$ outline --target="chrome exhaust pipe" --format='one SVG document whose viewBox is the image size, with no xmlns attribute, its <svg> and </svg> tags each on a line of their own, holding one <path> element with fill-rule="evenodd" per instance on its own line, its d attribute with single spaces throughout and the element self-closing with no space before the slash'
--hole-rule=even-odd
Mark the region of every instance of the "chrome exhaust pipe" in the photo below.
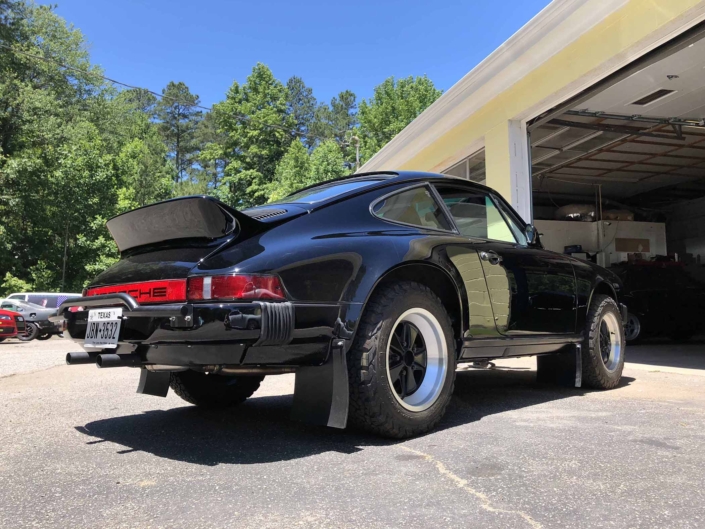
<svg viewBox="0 0 705 529">
<path fill-rule="evenodd" d="M 97 352 L 76 352 L 72 353 L 67 353 L 66 358 L 66 364 L 71 365 L 90 364 L 96 362 Z"/>
<path fill-rule="evenodd" d="M 124 354 L 120 355 L 116 354 L 100 354 L 96 356 L 96 366 L 99 368 L 122 367 L 139 367 L 142 363 L 142 357 L 138 354 Z"/>
</svg>

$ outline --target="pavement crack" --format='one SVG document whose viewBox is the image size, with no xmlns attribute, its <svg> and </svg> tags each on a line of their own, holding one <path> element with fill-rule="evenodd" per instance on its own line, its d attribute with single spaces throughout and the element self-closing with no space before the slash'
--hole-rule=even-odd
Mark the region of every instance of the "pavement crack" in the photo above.
<svg viewBox="0 0 705 529">
<path fill-rule="evenodd" d="M 439 473 L 453 482 L 458 487 L 462 489 L 479 500 L 481 508 L 489 512 L 494 513 L 516 514 L 529 524 L 534 529 L 542 529 L 543 526 L 529 515 L 523 511 L 502 509 L 493 506 L 488 496 L 485 494 L 476 490 L 469 485 L 468 481 L 458 476 L 451 471 L 441 462 L 437 460 L 430 455 L 408 447 L 400 446 L 401 449 L 417 455 L 421 457 L 427 462 L 433 464 Z"/>
</svg>

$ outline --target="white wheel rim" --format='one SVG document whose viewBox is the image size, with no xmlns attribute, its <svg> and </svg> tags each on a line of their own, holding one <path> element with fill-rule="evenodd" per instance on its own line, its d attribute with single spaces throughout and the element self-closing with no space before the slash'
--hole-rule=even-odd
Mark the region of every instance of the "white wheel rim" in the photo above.
<svg viewBox="0 0 705 529">
<path fill-rule="evenodd" d="M 623 350 L 622 343 L 622 337 L 619 323 L 616 316 L 611 312 L 606 312 L 602 318 L 598 332 L 598 345 L 603 363 L 608 371 L 615 371 L 620 363 Z"/>
<path fill-rule="evenodd" d="M 446 379 L 448 367 L 448 353 L 445 335 L 437 318 L 427 310 L 419 308 L 413 308 L 403 313 L 396 321 L 391 330 L 386 350 L 386 366 L 387 378 L 391 392 L 398 403 L 406 409 L 415 412 L 421 412 L 431 407 L 438 399 L 442 391 Z M 422 380 L 412 394 L 402 397 L 396 389 L 391 375 L 390 362 L 390 356 L 398 357 L 398 353 L 392 350 L 392 343 L 395 332 L 400 324 L 408 323 L 417 329 L 424 342 L 426 365 Z"/>
</svg>

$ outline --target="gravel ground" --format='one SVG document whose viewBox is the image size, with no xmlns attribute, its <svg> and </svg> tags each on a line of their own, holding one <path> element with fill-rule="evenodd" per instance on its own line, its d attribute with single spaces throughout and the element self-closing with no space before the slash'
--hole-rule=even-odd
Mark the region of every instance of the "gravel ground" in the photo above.
<svg viewBox="0 0 705 529">
<path fill-rule="evenodd" d="M 622 387 L 608 392 L 591 392 L 536 385 L 532 360 L 515 360 L 494 371 L 460 370 L 454 399 L 440 428 L 427 436 L 396 443 L 353 432 L 311 427 L 288 420 L 294 376 L 269 377 L 252 399 L 234 411 L 205 411 L 187 405 L 172 393 L 165 399 L 135 394 L 138 370 L 61 365 L 66 352 L 76 347 L 54 338 L 48 342 L 0 343 L 0 476 L 0 528 L 39 527 L 114 528 L 151 527 L 407 527 L 560 528 L 571 527 L 656 527 L 693 528 L 705 526 L 705 345 L 631 347 Z"/>
</svg>

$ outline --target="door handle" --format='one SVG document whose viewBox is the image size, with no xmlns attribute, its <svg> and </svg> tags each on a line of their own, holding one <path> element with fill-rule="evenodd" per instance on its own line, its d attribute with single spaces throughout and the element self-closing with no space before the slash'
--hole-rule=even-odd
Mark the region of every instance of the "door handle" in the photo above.
<svg viewBox="0 0 705 529">
<path fill-rule="evenodd" d="M 495 265 L 499 264 L 502 260 L 501 256 L 496 253 L 497 252 L 491 251 L 480 251 L 480 258 L 485 261 L 489 262 L 490 264 Z"/>
</svg>

